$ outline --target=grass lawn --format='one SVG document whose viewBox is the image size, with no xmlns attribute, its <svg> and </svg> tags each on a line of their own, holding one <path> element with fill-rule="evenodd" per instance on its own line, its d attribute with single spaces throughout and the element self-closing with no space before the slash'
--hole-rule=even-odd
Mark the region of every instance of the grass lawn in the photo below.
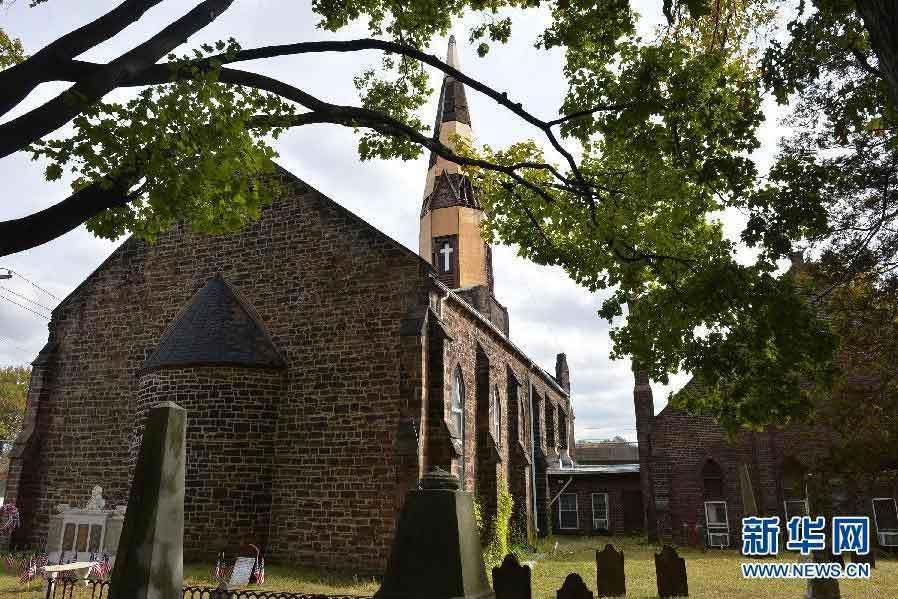
<svg viewBox="0 0 898 599">
<path fill-rule="evenodd" d="M 629 599 L 652 599 L 656 597 L 653 554 L 655 549 L 634 538 L 616 537 L 556 537 L 558 549 L 552 554 L 554 541 L 542 540 L 538 548 L 539 558 L 533 572 L 533 599 L 554 599 L 557 590 L 569 572 L 578 572 L 590 588 L 595 591 L 594 551 L 610 540 L 624 551 Z M 690 597 L 701 599 L 801 599 L 804 595 L 805 582 L 796 580 L 746 580 L 742 578 L 739 564 L 744 560 L 737 550 L 703 552 L 689 548 L 680 550 L 680 555 L 686 558 Z M 311 568 L 293 567 L 266 564 L 266 589 L 297 592 L 331 594 L 372 595 L 379 586 L 376 580 L 355 577 L 351 574 L 327 572 Z M 869 580 L 841 581 L 842 599 L 898 599 L 898 558 L 881 556 Z M 0 599 L 29 597 L 43 598 L 40 582 L 35 582 L 27 587 L 19 585 L 16 577 L 3 573 L 0 577 Z M 211 586 L 211 564 L 188 564 L 185 569 L 186 584 Z M 798 561 L 792 555 L 780 555 L 779 561 Z M 80 599 L 76 593 L 72 599 Z"/>
<path fill-rule="evenodd" d="M 580 574 L 587 586 L 595 593 L 595 550 L 603 548 L 606 542 L 612 542 L 625 553 L 625 568 L 628 599 L 651 599 L 657 597 L 653 555 L 656 549 L 634 538 L 620 537 L 556 537 L 558 548 L 554 555 L 549 555 L 552 545 L 545 540 L 540 542 L 539 551 L 548 553 L 536 565 L 533 572 L 533 599 L 552 599 L 568 573 L 573 572 Z M 704 553 L 696 549 L 682 548 L 677 551 L 686 561 L 690 597 L 701 599 L 800 599 L 804 598 L 805 580 L 748 580 L 741 577 L 740 563 L 745 560 L 737 550 L 715 550 Z M 840 580 L 842 599 L 898 599 L 898 562 L 895 558 L 878 555 L 877 566 L 867 580 Z M 777 559 L 785 562 L 800 561 L 797 556 L 780 554 Z"/>
</svg>

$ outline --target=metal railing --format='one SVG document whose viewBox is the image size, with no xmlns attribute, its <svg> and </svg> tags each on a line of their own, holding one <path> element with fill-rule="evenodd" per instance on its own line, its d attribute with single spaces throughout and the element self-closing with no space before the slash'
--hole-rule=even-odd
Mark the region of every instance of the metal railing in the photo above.
<svg viewBox="0 0 898 599">
<path fill-rule="evenodd" d="M 197 586 L 185 586 L 183 590 L 183 599 L 372 599 L 366 596 L 313 594 L 297 592 L 249 589 L 220 590 L 213 587 Z M 45 599 L 109 599 L 109 581 L 59 578 L 47 581 Z"/>
</svg>

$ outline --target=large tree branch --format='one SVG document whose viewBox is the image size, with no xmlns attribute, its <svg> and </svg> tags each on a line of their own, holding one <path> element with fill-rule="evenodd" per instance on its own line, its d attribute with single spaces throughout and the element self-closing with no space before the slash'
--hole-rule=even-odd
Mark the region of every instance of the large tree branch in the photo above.
<svg viewBox="0 0 898 599">
<path fill-rule="evenodd" d="M 128 195 L 128 190 L 138 179 L 132 174 L 121 176 L 114 180 L 106 180 L 92 184 L 74 193 L 64 200 L 48 208 L 21 218 L 0 222 L 0 257 L 35 247 L 54 239 L 76 228 L 93 216 L 107 209 L 127 204 L 131 199 Z"/>
<path fill-rule="evenodd" d="M 187 73 L 193 67 L 206 72 L 220 65 L 290 55 L 333 52 L 341 53 L 375 50 L 407 56 L 436 68 L 471 88 L 485 95 L 514 114 L 542 131 L 554 149 L 565 158 L 573 177 L 566 177 L 556 170 L 553 174 L 568 185 L 582 188 L 582 194 L 589 203 L 594 203 L 593 191 L 597 186 L 585 178 L 572 154 L 563 147 L 552 128 L 561 121 L 546 121 L 537 117 L 523 108 L 522 104 L 509 100 L 507 93 L 501 92 L 467 75 L 436 57 L 406 44 L 383 40 L 366 38 L 357 40 L 304 42 L 241 50 L 232 55 L 221 54 L 188 62 L 179 66 Z M 175 65 L 155 64 L 145 68 L 119 85 L 144 85 L 165 83 L 180 76 L 175 72 Z M 91 76 L 104 66 L 80 61 L 70 61 L 57 65 L 47 77 L 68 80 L 78 80 Z M 620 110 L 629 106 L 625 105 L 598 107 L 592 112 L 600 110 Z"/>
<path fill-rule="evenodd" d="M 64 92 L 41 106 L 0 126 L 0 158 L 22 149 L 65 124 L 89 106 L 117 87 L 125 80 L 154 63 L 187 40 L 189 36 L 208 25 L 232 4 L 234 0 L 205 0 L 189 12 L 166 27 L 147 41 L 122 55 L 86 79 L 80 81 Z"/>
<path fill-rule="evenodd" d="M 159 3 L 163 0 L 126 0 L 117 7 L 100 17 L 52 42 L 24 61 L 10 68 L 0 72 L 0 114 L 6 113 L 28 95 L 37 85 L 46 80 L 47 73 L 52 71 L 53 63 L 70 60 L 99 44 L 113 37 L 129 25 L 139 20 L 148 9 Z"/>
</svg>

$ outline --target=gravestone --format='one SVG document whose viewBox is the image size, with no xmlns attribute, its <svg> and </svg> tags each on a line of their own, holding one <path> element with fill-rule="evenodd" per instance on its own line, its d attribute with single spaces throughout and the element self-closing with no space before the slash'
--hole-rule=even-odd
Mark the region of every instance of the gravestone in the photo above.
<svg viewBox="0 0 898 599">
<path fill-rule="evenodd" d="M 835 578 L 814 578 L 807 580 L 805 598 L 808 599 L 840 599 L 840 589 L 839 580 Z M 834 557 L 827 549 L 823 551 L 813 551 L 807 560 L 817 563 L 835 562 Z"/>
<path fill-rule="evenodd" d="M 228 587 L 243 586 L 249 584 L 251 575 L 252 575 L 257 558 L 249 557 L 238 557 L 235 562 L 228 582 Z"/>
<path fill-rule="evenodd" d="M 118 558 L 112 572 L 108 595 L 109 599 L 165 599 L 181 597 L 183 582 L 183 548 L 186 429 L 186 410 L 171 402 L 163 402 L 152 407 L 148 414 L 135 470 L 120 540 Z"/>
<path fill-rule="evenodd" d="M 624 555 L 622 551 L 617 551 L 611 544 L 607 544 L 602 551 L 596 551 L 597 597 L 614 597 L 626 595 L 626 591 L 624 567 Z"/>
<path fill-rule="evenodd" d="M 585 584 L 579 574 L 575 573 L 571 573 L 566 578 L 561 588 L 557 592 L 556 599 L 593 599 L 593 594 Z"/>
<path fill-rule="evenodd" d="M 871 568 L 874 569 L 876 568 L 876 551 L 874 547 L 870 546 L 868 554 L 864 555 L 852 554 L 851 562 L 856 563 L 865 563 L 870 564 Z"/>
<path fill-rule="evenodd" d="M 458 478 L 439 468 L 435 468 L 421 479 L 420 488 L 407 494 L 399 516 L 390 556 L 381 587 L 375 595 L 375 599 L 405 599 L 423 597 L 430 599 L 493 599 L 494 595 L 487 579 L 477 527 L 475 522 L 473 496 L 469 493 L 459 490 Z"/>
<path fill-rule="evenodd" d="M 531 599 L 531 572 L 530 567 L 520 564 L 517 557 L 513 554 L 507 554 L 500 567 L 493 567 L 493 587 L 496 599 Z"/>
<path fill-rule="evenodd" d="M 678 555 L 675 549 L 666 544 L 659 553 L 655 554 L 655 565 L 658 596 L 662 598 L 688 596 L 688 586 L 685 560 Z"/>
</svg>

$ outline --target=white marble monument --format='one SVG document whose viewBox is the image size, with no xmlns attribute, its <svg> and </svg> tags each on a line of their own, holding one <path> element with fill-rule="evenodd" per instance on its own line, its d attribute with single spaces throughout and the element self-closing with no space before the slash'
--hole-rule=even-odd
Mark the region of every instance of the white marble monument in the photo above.
<svg viewBox="0 0 898 599">
<path fill-rule="evenodd" d="M 46 550 L 51 564 L 59 562 L 60 554 L 64 555 L 65 561 L 85 561 L 93 554 L 98 559 L 104 554 L 108 555 L 112 564 L 117 550 L 125 513 L 126 506 L 117 506 L 113 509 L 106 509 L 106 501 L 102 495 L 102 488 L 94 485 L 89 499 L 84 508 L 75 508 L 67 504 L 58 504 L 50 518 L 47 545 Z"/>
</svg>

